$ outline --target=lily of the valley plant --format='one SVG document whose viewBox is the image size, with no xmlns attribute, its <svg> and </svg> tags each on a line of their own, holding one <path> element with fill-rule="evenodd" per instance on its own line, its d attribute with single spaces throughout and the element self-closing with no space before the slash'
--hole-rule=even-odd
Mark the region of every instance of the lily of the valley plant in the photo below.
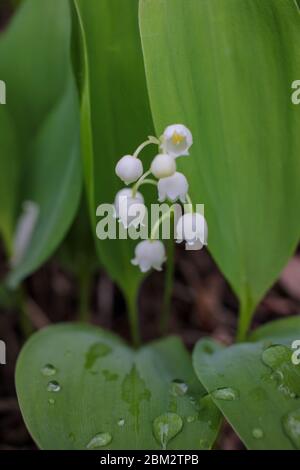
<svg viewBox="0 0 300 470">
<path fill-rule="evenodd" d="M 176 159 L 182 156 L 189 156 L 189 150 L 193 143 L 192 133 L 187 127 L 181 124 L 175 124 L 167 127 L 160 138 L 151 136 L 136 149 L 133 155 L 125 155 L 118 162 L 115 170 L 118 177 L 127 185 L 134 183 L 131 188 L 122 188 L 115 197 L 115 214 L 119 221 L 126 228 L 137 223 L 134 212 L 130 210 L 133 206 L 141 210 L 144 205 L 144 198 L 139 190 L 142 185 L 149 184 L 156 186 L 158 193 L 158 201 L 161 203 L 165 201 L 172 203 L 179 201 L 189 210 L 176 221 L 175 237 L 178 243 L 185 241 L 188 249 L 201 249 L 207 242 L 207 225 L 203 215 L 193 211 L 193 204 L 188 193 L 189 185 L 187 179 L 183 173 L 177 171 L 176 164 Z M 162 265 L 166 260 L 166 251 L 163 242 L 157 239 L 160 224 L 167 217 L 171 217 L 174 209 L 171 205 L 169 211 L 161 216 L 152 229 L 149 239 L 139 242 L 135 249 L 135 256 L 132 260 L 132 264 L 138 266 L 142 272 L 146 272 L 153 268 L 159 271 L 162 269 Z M 159 152 L 154 157 L 149 169 L 144 172 L 143 164 L 140 158 L 141 151 L 150 144 L 158 145 Z"/>
</svg>

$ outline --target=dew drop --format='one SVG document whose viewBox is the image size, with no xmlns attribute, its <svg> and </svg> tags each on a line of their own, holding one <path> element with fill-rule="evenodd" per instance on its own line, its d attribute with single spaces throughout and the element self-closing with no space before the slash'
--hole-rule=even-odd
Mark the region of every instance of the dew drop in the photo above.
<svg viewBox="0 0 300 470">
<path fill-rule="evenodd" d="M 92 369 L 92 368 L 98 359 L 106 356 L 111 353 L 112 349 L 110 346 L 106 344 L 101 342 L 98 342 L 91 345 L 86 354 L 85 361 L 85 368 L 88 369 Z"/>
<path fill-rule="evenodd" d="M 125 419 L 124 418 L 120 418 L 122 419 L 119 419 L 118 424 L 119 427 L 123 427 L 125 423 Z"/>
<path fill-rule="evenodd" d="M 181 430 L 183 425 L 183 422 L 181 417 L 175 413 L 166 413 L 157 417 L 153 422 L 153 433 L 156 440 L 161 445 L 163 450 L 166 450 L 168 442 L 173 439 Z"/>
<path fill-rule="evenodd" d="M 50 381 L 47 386 L 47 391 L 52 392 L 58 392 L 62 389 L 61 388 L 60 384 L 56 381 Z"/>
<path fill-rule="evenodd" d="M 178 379 L 175 379 L 171 384 L 171 393 L 175 396 L 183 396 L 187 393 L 188 389 L 188 385 L 183 381 Z"/>
<path fill-rule="evenodd" d="M 215 399 L 227 401 L 233 401 L 239 399 L 239 393 L 238 391 L 234 389 L 229 387 L 224 387 L 226 388 L 219 388 L 213 391 L 212 394 L 212 395 Z"/>
<path fill-rule="evenodd" d="M 264 434 L 263 430 L 259 428 L 254 428 L 252 431 L 252 435 L 255 439 L 259 439 L 263 438 Z"/>
<path fill-rule="evenodd" d="M 199 448 L 202 450 L 208 450 L 210 449 L 210 445 L 208 441 L 205 439 L 200 439 L 199 444 Z"/>
<path fill-rule="evenodd" d="M 290 439 L 297 449 L 300 450 L 300 408 L 298 409 L 293 411 L 284 416 L 283 420 L 282 421 L 283 427 L 286 434 Z"/>
<path fill-rule="evenodd" d="M 300 396 L 300 371 L 292 364 L 291 357 L 292 352 L 287 346 L 275 344 L 268 347 L 263 351 L 261 356 L 262 362 L 272 370 L 270 377 L 277 385 L 278 391 L 286 396 L 286 397 L 294 399 Z"/>
<path fill-rule="evenodd" d="M 51 364 L 45 364 L 41 369 L 41 371 L 42 375 L 47 376 L 51 376 L 55 375 L 57 371 L 55 367 Z"/>
<path fill-rule="evenodd" d="M 194 422 L 197 418 L 197 416 L 193 415 L 195 416 L 190 415 L 192 416 L 188 416 L 186 419 L 187 422 L 190 423 Z"/>
<path fill-rule="evenodd" d="M 95 449 L 103 447 L 108 445 L 112 441 L 112 437 L 110 433 L 106 432 L 102 432 L 104 433 L 99 433 L 94 436 L 89 442 L 86 447 L 88 449 Z"/>
</svg>

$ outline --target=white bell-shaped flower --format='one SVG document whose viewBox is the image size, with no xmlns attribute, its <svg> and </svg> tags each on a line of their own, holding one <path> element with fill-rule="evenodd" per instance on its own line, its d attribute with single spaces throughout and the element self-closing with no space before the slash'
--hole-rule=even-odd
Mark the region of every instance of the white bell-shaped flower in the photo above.
<svg viewBox="0 0 300 470">
<path fill-rule="evenodd" d="M 143 240 L 136 246 L 135 251 L 135 258 L 131 261 L 133 265 L 138 266 L 143 273 L 148 271 L 153 268 L 161 272 L 163 263 L 166 259 L 166 253 L 164 245 L 160 240 Z"/>
<path fill-rule="evenodd" d="M 207 224 L 205 219 L 203 215 L 199 213 L 186 213 L 178 220 L 176 228 L 176 234 L 177 242 L 179 243 L 186 240 L 186 249 L 199 250 L 205 245 L 207 244 L 208 230 Z"/>
<path fill-rule="evenodd" d="M 162 143 L 161 147 L 164 153 L 167 153 L 175 158 L 179 156 L 189 155 L 189 149 L 193 143 L 193 139 L 192 134 L 189 129 L 185 126 L 181 124 L 175 124 L 167 127 L 164 132 L 161 138 Z"/>
<path fill-rule="evenodd" d="M 137 217 L 145 210 L 144 199 L 140 192 L 136 192 L 135 197 L 132 196 L 132 189 L 128 188 L 124 188 L 118 192 L 115 198 L 114 204 L 115 210 L 115 217 L 118 218 L 125 228 L 127 228 L 131 225 L 134 225 L 136 228 L 139 224 L 138 219 L 141 220 L 142 217 Z"/>
<path fill-rule="evenodd" d="M 162 202 L 166 199 L 168 199 L 173 202 L 178 199 L 183 203 L 186 201 L 186 197 L 188 190 L 188 183 L 186 178 L 183 174 L 179 172 L 175 172 L 173 175 L 165 178 L 163 178 L 158 181 L 158 185 L 159 201 Z"/>
<path fill-rule="evenodd" d="M 153 160 L 151 166 L 151 171 L 154 176 L 158 179 L 163 178 L 170 176 L 171 176 L 175 173 L 176 169 L 176 165 L 174 157 L 168 154 L 158 154 Z"/>
<path fill-rule="evenodd" d="M 143 166 L 141 160 L 131 155 L 124 155 L 118 162 L 116 166 L 115 171 L 117 175 L 125 184 L 129 184 L 136 181 L 143 173 Z"/>
</svg>

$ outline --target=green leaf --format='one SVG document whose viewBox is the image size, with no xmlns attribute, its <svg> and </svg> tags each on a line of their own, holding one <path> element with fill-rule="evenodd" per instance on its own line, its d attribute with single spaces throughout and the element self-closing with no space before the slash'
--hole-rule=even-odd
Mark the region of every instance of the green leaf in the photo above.
<svg viewBox="0 0 300 470">
<path fill-rule="evenodd" d="M 138 26 L 138 0 L 132 0 L 128 8 L 128 0 L 75 0 L 81 29 L 84 76 L 85 76 L 82 95 L 82 136 L 85 167 L 85 177 L 89 201 L 93 231 L 96 231 L 96 209 L 100 203 L 113 203 L 116 193 L 123 185 L 115 174 L 115 163 L 124 155 L 131 153 L 154 131 L 149 107 Z M 133 257 L 135 241 L 119 240 L 97 240 L 97 247 L 100 259 L 109 273 L 131 300 L 136 297 L 136 291 L 142 277 L 138 269 L 132 266 L 130 261 Z M 145 171 L 148 167 L 147 160 L 143 158 Z"/>
<path fill-rule="evenodd" d="M 292 357 L 296 352 L 293 340 L 300 340 L 300 318 L 296 317 L 273 322 L 256 330 L 252 337 L 253 342 L 239 344 L 226 348 L 222 347 L 212 340 L 205 339 L 198 342 L 195 348 L 193 356 L 194 367 L 199 379 L 223 414 L 249 449 L 274 450 L 300 448 L 300 365 L 293 364 Z"/>
<path fill-rule="evenodd" d="M 192 198 L 195 203 L 204 203 L 209 227 L 209 249 L 241 301 L 242 320 L 241 337 L 245 334 L 253 309 L 276 278 L 295 248 L 299 238 L 300 167 L 299 163 L 300 141 L 298 134 L 300 123 L 299 109 L 291 101 L 291 84 L 300 74 L 300 64 L 296 45 L 300 38 L 300 20 L 298 8 L 293 0 L 200 0 L 140 0 L 140 25 L 150 100 L 156 129 L 160 134 L 166 125 L 177 122 L 187 125 L 193 133 L 194 141 L 190 157 L 177 160 L 179 168 L 188 176 Z"/>
<path fill-rule="evenodd" d="M 15 188 L 17 187 L 19 174 L 18 173 L 18 151 L 14 128 L 9 115 L 6 111 L 5 104 L 0 109 L 0 127 L 1 143 L 0 166 L 0 234 L 2 235 L 8 255 L 12 253 L 12 244 L 17 197 Z"/>
<path fill-rule="evenodd" d="M 210 448 L 215 440 L 220 424 L 220 415 L 193 373 L 190 358 L 179 339 L 174 337 L 155 342 L 135 352 L 113 334 L 94 327 L 72 324 L 49 327 L 32 336 L 23 349 L 18 360 L 16 372 L 16 387 L 21 410 L 27 426 L 38 446 L 43 449 L 83 449 L 88 448 L 119 449 L 161 449 L 165 444 L 168 449 L 189 449 Z"/>
<path fill-rule="evenodd" d="M 1 226 L 10 247 L 12 243 L 12 226 L 15 227 L 17 215 L 21 213 L 21 206 L 24 201 L 32 201 L 37 205 L 39 215 L 28 246 L 22 258 L 10 275 L 9 282 L 14 286 L 43 263 L 53 252 L 63 237 L 72 220 L 78 205 L 81 189 L 81 178 L 79 112 L 77 94 L 70 59 L 70 44 L 71 24 L 68 0 L 55 0 L 45 3 L 38 0 L 27 0 L 22 3 L 7 29 L 0 37 L 0 49 L 1 79 L 5 81 L 7 90 L 7 104 L 0 107 L 0 122 L 6 121 L 6 125 L 0 127 L 0 138 L 4 145 L 5 153 L 1 152 L 0 165 L 4 185 L 1 189 L 9 202 L 4 211 L 1 206 Z"/>
</svg>

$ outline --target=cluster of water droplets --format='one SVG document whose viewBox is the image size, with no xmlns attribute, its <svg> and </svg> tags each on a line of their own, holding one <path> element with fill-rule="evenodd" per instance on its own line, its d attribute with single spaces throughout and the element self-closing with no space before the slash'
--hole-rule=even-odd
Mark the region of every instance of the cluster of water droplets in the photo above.
<svg viewBox="0 0 300 470">
<path fill-rule="evenodd" d="M 41 369 L 41 374 L 44 376 L 49 378 L 54 376 L 57 372 L 57 369 L 51 364 L 49 363 L 44 365 Z M 61 386 L 58 381 L 54 380 L 49 380 L 47 384 L 46 389 L 48 392 L 55 393 L 59 392 L 61 390 Z M 53 397 L 49 397 L 48 400 L 49 405 L 53 405 L 55 404 L 55 400 Z"/>
</svg>

